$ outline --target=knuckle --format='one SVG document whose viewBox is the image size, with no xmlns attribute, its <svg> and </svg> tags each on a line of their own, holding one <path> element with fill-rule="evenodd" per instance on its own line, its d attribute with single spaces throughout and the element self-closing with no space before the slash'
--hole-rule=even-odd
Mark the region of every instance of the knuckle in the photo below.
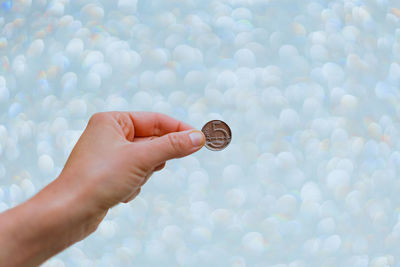
<svg viewBox="0 0 400 267">
<path fill-rule="evenodd" d="M 168 135 L 168 137 L 170 145 L 171 146 L 173 151 L 178 152 L 183 151 L 185 147 L 185 142 L 180 138 L 178 134 L 174 133 L 172 133 Z"/>
<path fill-rule="evenodd" d="M 145 176 L 146 177 L 147 177 L 151 171 L 153 167 L 151 162 L 148 160 L 149 156 L 147 155 L 143 156 L 145 157 L 140 157 L 136 158 L 136 162 L 135 175 L 136 177 L 140 177 L 140 179 L 137 183 L 137 184 L 141 184 L 141 183 Z"/>
<path fill-rule="evenodd" d="M 89 122 L 94 123 L 101 121 L 105 118 L 106 114 L 105 112 L 98 112 L 96 113 L 95 113 L 90 117 Z"/>
<path fill-rule="evenodd" d="M 164 162 L 155 167 L 154 171 L 159 171 L 163 169 L 165 167 L 166 163 L 167 162 Z"/>
</svg>

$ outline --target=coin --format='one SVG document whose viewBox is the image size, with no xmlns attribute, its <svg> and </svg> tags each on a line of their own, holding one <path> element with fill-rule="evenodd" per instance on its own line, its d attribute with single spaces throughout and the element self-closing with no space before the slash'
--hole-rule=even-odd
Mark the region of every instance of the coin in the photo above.
<svg viewBox="0 0 400 267">
<path fill-rule="evenodd" d="M 218 151 L 222 150 L 228 146 L 231 141 L 232 137 L 231 129 L 230 128 L 226 123 L 220 120 L 212 120 L 207 123 L 203 126 L 202 131 L 206 137 L 206 141 L 205 146 L 210 150 L 214 151 Z"/>
</svg>

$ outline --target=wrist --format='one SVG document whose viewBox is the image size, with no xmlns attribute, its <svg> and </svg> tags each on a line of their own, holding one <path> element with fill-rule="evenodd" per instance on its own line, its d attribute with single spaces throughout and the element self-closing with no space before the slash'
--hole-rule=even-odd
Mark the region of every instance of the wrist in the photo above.
<svg viewBox="0 0 400 267">
<path fill-rule="evenodd" d="M 24 203 L 6 212 L 0 216 L 0 233 L 4 238 L 0 239 L 0 247 L 5 248 L 0 255 L 0 261 L 5 254 L 12 255 L 18 255 L 18 257 L 13 257 L 15 262 L 10 262 L 10 266 L 35 266 L 41 263 L 50 257 L 58 253 L 74 243 L 82 239 L 91 233 L 96 229 L 98 224 L 105 215 L 105 212 L 96 211 L 85 194 L 83 190 L 74 191 L 75 186 L 71 188 L 69 183 L 70 179 L 59 177 L 33 197 Z"/>
<path fill-rule="evenodd" d="M 35 196 L 32 200 L 32 208 L 37 210 L 44 208 L 42 216 L 48 219 L 45 231 L 54 230 L 63 242 L 65 248 L 80 240 L 96 230 L 99 223 L 106 213 L 98 209 L 88 191 L 84 186 L 74 185 L 74 180 L 80 179 L 69 179 L 66 174 L 62 174 Z"/>
</svg>

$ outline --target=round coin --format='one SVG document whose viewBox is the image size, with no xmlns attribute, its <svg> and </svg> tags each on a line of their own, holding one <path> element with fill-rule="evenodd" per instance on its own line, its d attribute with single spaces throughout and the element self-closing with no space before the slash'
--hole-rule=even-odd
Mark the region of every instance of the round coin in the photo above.
<svg viewBox="0 0 400 267">
<path fill-rule="evenodd" d="M 218 151 L 222 150 L 228 146 L 231 141 L 232 137 L 231 129 L 229 127 L 226 123 L 220 120 L 212 120 L 207 123 L 203 126 L 202 131 L 206 137 L 206 141 L 205 146 L 210 150 L 214 151 Z"/>
</svg>

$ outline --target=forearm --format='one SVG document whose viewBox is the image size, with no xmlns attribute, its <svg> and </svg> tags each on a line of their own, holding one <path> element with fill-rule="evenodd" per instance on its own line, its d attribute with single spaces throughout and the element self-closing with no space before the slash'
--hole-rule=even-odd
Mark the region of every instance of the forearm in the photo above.
<svg viewBox="0 0 400 267">
<path fill-rule="evenodd" d="M 96 217 L 95 211 L 86 203 L 88 199 L 82 191 L 79 192 L 73 191 L 69 194 L 65 194 L 65 181 L 61 181 L 57 179 L 32 198 L 21 205 L 7 211 L 0 215 L 0 263 L 6 263 L 6 266 L 36 266 L 76 242 L 82 239 L 95 230 L 100 219 Z"/>
<path fill-rule="evenodd" d="M 143 185 L 154 171 L 161 170 L 168 160 L 185 156 L 193 153 L 201 148 L 205 142 L 204 134 L 199 131 L 194 131 L 192 127 L 184 123 L 162 114 L 145 112 L 106 112 L 93 115 L 70 155 L 60 176 L 52 183 L 27 202 L 0 215 L 0 266 L 34 266 L 43 262 L 72 244 L 84 238 L 95 230 L 110 208 L 122 202 L 129 201 L 137 195 Z"/>
</svg>

